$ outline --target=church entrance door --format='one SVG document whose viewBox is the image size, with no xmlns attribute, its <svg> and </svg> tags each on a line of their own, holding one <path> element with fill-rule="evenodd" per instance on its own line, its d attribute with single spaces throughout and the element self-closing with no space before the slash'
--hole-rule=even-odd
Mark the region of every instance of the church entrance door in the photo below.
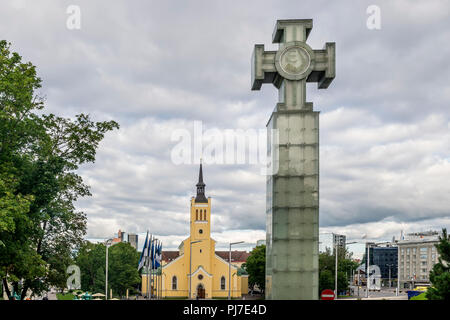
<svg viewBox="0 0 450 320">
<path fill-rule="evenodd" d="M 199 284 L 197 287 L 197 298 L 200 299 L 204 299 L 205 297 L 205 290 L 202 284 Z"/>
</svg>

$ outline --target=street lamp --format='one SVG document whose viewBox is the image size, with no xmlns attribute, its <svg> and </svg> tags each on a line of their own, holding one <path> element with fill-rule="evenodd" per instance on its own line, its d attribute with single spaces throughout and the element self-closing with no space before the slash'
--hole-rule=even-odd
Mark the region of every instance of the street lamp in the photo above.
<svg viewBox="0 0 450 320">
<path fill-rule="evenodd" d="M 238 242 L 234 242 L 229 244 L 229 283 L 228 296 L 228 300 L 231 300 L 231 246 L 234 245 L 244 243 L 244 241 L 240 241 Z"/>
<path fill-rule="evenodd" d="M 202 241 L 204 240 L 199 240 L 195 241 L 190 241 L 190 258 L 189 275 L 189 299 L 191 299 L 191 277 L 192 275 L 191 270 L 192 250 L 192 244 L 197 243 Z"/>
<path fill-rule="evenodd" d="M 335 300 L 339 299 L 338 298 L 337 284 L 338 266 L 338 242 L 336 241 L 337 237 L 340 237 L 340 235 L 332 233 L 333 234 L 333 238 L 335 245 Z M 358 242 L 348 242 L 350 243 L 345 243 L 345 246 L 348 246 L 347 245 L 356 243 Z"/>
<path fill-rule="evenodd" d="M 391 267 L 395 265 L 391 264 L 386 264 L 386 265 L 389 269 L 389 288 L 391 288 Z"/>
<path fill-rule="evenodd" d="M 108 239 L 105 244 L 106 246 L 106 274 L 105 279 L 106 277 L 105 286 L 105 300 L 109 299 L 108 298 L 108 246 L 111 245 L 113 239 Z"/>
</svg>

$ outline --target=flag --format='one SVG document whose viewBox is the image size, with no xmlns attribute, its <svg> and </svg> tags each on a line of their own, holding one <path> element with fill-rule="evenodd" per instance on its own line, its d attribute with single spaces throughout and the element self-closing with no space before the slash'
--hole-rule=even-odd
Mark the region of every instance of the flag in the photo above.
<svg viewBox="0 0 450 320">
<path fill-rule="evenodd" d="M 138 266 L 138 271 L 144 266 L 146 259 L 148 248 L 147 250 L 148 242 L 148 230 L 147 233 L 144 244 L 142 252 L 140 258 Z"/>
<path fill-rule="evenodd" d="M 153 256 L 152 252 L 153 248 L 153 242 L 155 241 L 154 238 L 155 238 L 152 234 L 150 237 L 150 240 L 148 241 L 147 256 L 148 261 L 147 266 L 150 268 L 154 267 L 153 266 Z"/>
<path fill-rule="evenodd" d="M 152 261 L 151 267 L 152 265 L 152 270 L 155 269 L 155 265 L 156 251 L 156 239 L 152 241 L 152 244 L 150 260 Z"/>
<path fill-rule="evenodd" d="M 162 250 L 162 243 L 158 243 L 157 247 L 156 247 L 155 264 L 155 268 L 157 269 L 161 266 Z"/>
</svg>

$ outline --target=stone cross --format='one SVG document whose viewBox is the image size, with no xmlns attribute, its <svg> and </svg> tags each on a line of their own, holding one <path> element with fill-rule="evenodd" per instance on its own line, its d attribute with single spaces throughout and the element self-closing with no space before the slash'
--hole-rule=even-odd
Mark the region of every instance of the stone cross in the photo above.
<svg viewBox="0 0 450 320">
<path fill-rule="evenodd" d="M 279 91 L 279 99 L 267 125 L 268 129 L 278 129 L 278 143 L 268 139 L 268 149 L 273 162 L 272 166 L 279 169 L 267 177 L 266 291 L 266 299 L 318 299 L 319 294 L 318 279 L 319 199 L 319 112 L 313 110 L 313 104 L 306 101 L 306 82 L 317 82 L 319 90 L 327 88 L 335 77 L 335 43 L 326 43 L 323 50 L 313 50 L 306 42 L 312 28 L 312 19 L 300 20 L 278 20 L 273 33 L 273 43 L 279 43 L 278 51 L 264 51 L 264 45 L 255 45 L 252 57 L 252 90 L 260 90 L 262 83 L 272 83 Z"/>
</svg>

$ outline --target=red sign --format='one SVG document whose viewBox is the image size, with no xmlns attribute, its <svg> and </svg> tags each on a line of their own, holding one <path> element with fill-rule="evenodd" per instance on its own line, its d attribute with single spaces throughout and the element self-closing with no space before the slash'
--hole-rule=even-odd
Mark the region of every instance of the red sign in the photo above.
<svg viewBox="0 0 450 320">
<path fill-rule="evenodd" d="M 335 295 L 333 290 L 327 289 L 326 289 L 322 291 L 321 296 L 321 300 L 333 300 L 335 299 Z"/>
</svg>

